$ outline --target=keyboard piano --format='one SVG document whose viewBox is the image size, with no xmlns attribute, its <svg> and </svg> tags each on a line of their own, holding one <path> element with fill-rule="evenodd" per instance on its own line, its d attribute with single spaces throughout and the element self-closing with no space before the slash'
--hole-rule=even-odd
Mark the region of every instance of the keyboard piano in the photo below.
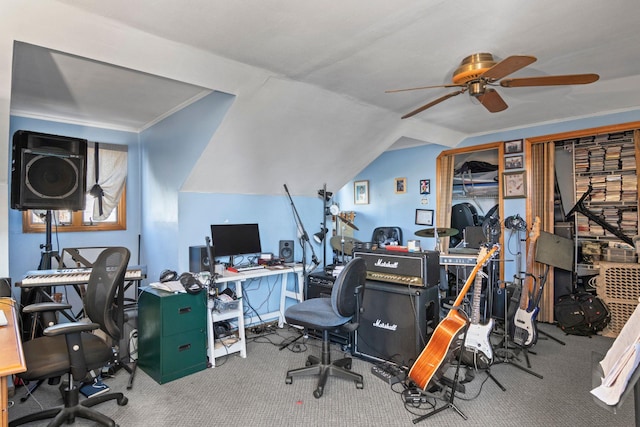
<svg viewBox="0 0 640 427">
<path fill-rule="evenodd" d="M 42 270 L 28 271 L 17 285 L 21 287 L 39 287 L 59 285 L 66 285 L 87 284 L 91 273 L 92 268 L 77 268 L 73 269 L 62 269 Z M 131 266 L 127 268 L 125 275 L 125 281 L 136 281 L 146 279 L 146 267 L 140 266 Z"/>
</svg>

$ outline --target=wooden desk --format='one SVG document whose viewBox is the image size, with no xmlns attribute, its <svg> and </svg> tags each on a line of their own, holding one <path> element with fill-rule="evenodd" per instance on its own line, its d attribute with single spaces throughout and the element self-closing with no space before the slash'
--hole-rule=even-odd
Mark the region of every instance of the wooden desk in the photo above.
<svg viewBox="0 0 640 427">
<path fill-rule="evenodd" d="M 0 402 L 2 413 L 2 426 L 8 426 L 8 376 L 18 373 L 26 371 L 26 363 L 24 357 L 20 335 L 20 330 L 16 321 L 17 318 L 13 300 L 10 298 L 0 298 L 0 309 L 3 310 L 8 322 L 8 326 L 0 326 Z"/>
</svg>

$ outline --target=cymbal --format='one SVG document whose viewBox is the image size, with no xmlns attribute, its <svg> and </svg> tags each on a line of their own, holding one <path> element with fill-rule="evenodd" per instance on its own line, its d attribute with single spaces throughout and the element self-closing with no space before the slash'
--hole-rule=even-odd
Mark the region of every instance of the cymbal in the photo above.
<svg viewBox="0 0 640 427">
<path fill-rule="evenodd" d="M 448 237 L 457 235 L 460 231 L 454 228 L 437 228 L 437 233 L 439 237 Z M 419 230 L 415 232 L 415 235 L 422 237 L 435 237 L 435 228 L 428 228 L 426 229 Z"/>
<path fill-rule="evenodd" d="M 359 230 L 359 228 L 354 224 L 348 220 L 339 215 L 337 217 L 342 221 L 348 226 L 356 230 Z"/>
<path fill-rule="evenodd" d="M 330 239 L 330 244 L 333 249 L 339 252 L 343 251 L 342 250 L 342 239 L 344 239 L 344 254 L 348 255 L 352 255 L 355 244 L 360 242 L 359 240 L 351 237 L 345 236 L 332 236 Z"/>
</svg>

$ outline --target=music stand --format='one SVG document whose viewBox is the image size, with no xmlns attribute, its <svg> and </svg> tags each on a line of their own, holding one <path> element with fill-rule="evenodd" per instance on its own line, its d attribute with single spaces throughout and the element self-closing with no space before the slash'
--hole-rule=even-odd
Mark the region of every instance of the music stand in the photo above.
<svg viewBox="0 0 640 427">
<path fill-rule="evenodd" d="M 541 231 L 536 243 L 536 247 L 534 259 L 537 262 L 545 265 L 545 271 L 543 275 L 540 279 L 540 286 L 538 292 L 542 292 L 546 282 L 550 266 L 556 268 L 569 271 L 573 271 L 573 265 L 574 255 L 573 257 L 574 244 L 572 240 L 567 238 L 543 231 Z M 552 335 L 538 329 L 538 333 L 543 335 L 563 345 L 567 344 Z"/>
</svg>

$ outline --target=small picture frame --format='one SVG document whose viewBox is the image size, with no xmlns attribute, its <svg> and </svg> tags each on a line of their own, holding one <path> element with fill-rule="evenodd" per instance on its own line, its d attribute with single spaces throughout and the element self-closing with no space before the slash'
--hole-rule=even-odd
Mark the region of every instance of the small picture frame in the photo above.
<svg viewBox="0 0 640 427">
<path fill-rule="evenodd" d="M 428 179 L 421 179 L 419 188 L 420 190 L 420 194 L 430 194 L 430 180 Z"/>
<path fill-rule="evenodd" d="M 369 204 L 369 181 L 367 180 L 354 181 L 354 204 L 358 204 L 361 205 L 365 204 Z"/>
<path fill-rule="evenodd" d="M 395 178 L 395 193 L 398 194 L 406 193 L 407 191 L 407 179 L 405 178 Z"/>
<path fill-rule="evenodd" d="M 515 155 L 517 156 L 513 156 L 505 157 L 505 166 L 504 164 L 505 169 L 509 170 L 514 169 L 519 169 L 523 168 L 523 155 Z"/>
<path fill-rule="evenodd" d="M 503 196 L 504 199 L 515 198 L 522 198 L 526 197 L 527 193 L 526 184 L 526 171 L 519 171 L 517 172 L 504 172 L 502 176 Z"/>
<path fill-rule="evenodd" d="M 523 151 L 523 142 L 522 138 L 517 140 L 505 141 L 504 152 L 505 154 L 509 154 L 522 153 Z"/>
<path fill-rule="evenodd" d="M 415 224 L 418 225 L 433 226 L 434 222 L 434 210 L 426 209 L 416 209 L 415 218 Z"/>
</svg>

